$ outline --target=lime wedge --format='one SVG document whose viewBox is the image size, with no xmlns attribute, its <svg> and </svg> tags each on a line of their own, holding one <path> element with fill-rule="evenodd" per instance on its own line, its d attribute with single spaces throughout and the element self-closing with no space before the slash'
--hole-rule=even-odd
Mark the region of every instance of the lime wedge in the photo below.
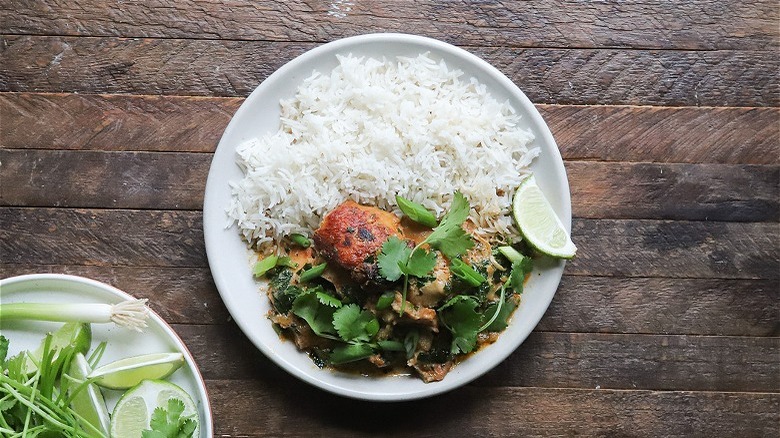
<svg viewBox="0 0 780 438">
<path fill-rule="evenodd" d="M 531 176 L 525 179 L 518 188 L 513 200 L 513 215 L 516 223 L 527 242 L 541 253 L 557 258 L 571 259 L 575 255 L 577 248 L 571 240 L 563 225 L 535 181 L 535 177 Z"/>
<path fill-rule="evenodd" d="M 155 408 L 160 407 L 167 409 L 168 400 L 176 398 L 184 402 L 184 410 L 181 417 L 192 417 L 198 421 L 196 405 L 188 393 L 178 386 L 170 382 L 158 380 L 146 380 L 124 393 L 116 405 L 111 416 L 110 437 L 133 438 L 141 438 L 143 430 L 149 429 L 151 417 Z M 192 437 L 199 437 L 199 420 L 198 425 Z"/>
<path fill-rule="evenodd" d="M 89 423 L 105 435 L 108 435 L 110 422 L 109 415 L 103 396 L 99 388 L 95 384 L 91 383 L 79 390 L 73 397 L 71 404 L 71 408 L 82 417 L 80 422 L 84 428 L 88 428 L 84 421 Z M 82 353 L 76 353 L 72 360 L 68 375 L 74 379 L 69 388 L 69 394 L 71 394 L 80 387 L 86 379 L 91 370 L 87 361 Z"/>
<path fill-rule="evenodd" d="M 164 379 L 181 367 L 184 362 L 183 353 L 155 353 L 125 358 L 108 364 L 95 369 L 89 374 L 89 378 L 96 378 L 95 383 L 100 386 L 112 389 L 127 389 L 137 385 L 143 380 Z"/>
<path fill-rule="evenodd" d="M 52 333 L 52 340 L 49 348 L 60 350 L 65 347 L 72 345 L 78 353 L 86 354 L 90 347 L 92 338 L 91 327 L 88 323 L 82 323 L 70 322 L 65 324 L 56 331 Z M 34 373 L 38 368 L 35 362 L 40 362 L 42 357 L 45 343 L 45 337 L 36 350 L 30 353 L 32 358 L 28 355 L 26 359 L 25 368 L 28 375 Z M 58 351 L 54 356 L 55 360 L 59 355 Z"/>
</svg>

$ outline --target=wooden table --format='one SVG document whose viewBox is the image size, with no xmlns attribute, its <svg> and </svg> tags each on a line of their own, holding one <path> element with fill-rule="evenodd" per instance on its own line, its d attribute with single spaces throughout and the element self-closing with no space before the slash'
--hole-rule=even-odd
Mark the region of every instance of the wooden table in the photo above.
<svg viewBox="0 0 780 438">
<path fill-rule="evenodd" d="M 72 273 L 105 281 L 150 301 L 188 344 L 208 382 L 217 436 L 355 436 L 379 434 L 416 436 L 587 435 L 779 436 L 780 432 L 780 106 L 780 8 L 774 0 L 527 2 L 421 0 L 163 1 L 133 2 L 0 0 L 0 163 L 0 277 L 39 272 Z M 380 404 L 343 399 L 304 384 L 277 367 L 252 346 L 230 318 L 212 282 L 204 250 L 201 209 L 204 186 L 213 151 L 227 123 L 246 95 L 274 70 L 309 49 L 338 38 L 377 31 L 416 33 L 447 41 L 479 55 L 508 75 L 535 102 L 557 139 L 570 178 L 574 216 L 572 233 L 581 251 L 569 265 L 549 311 L 529 339 L 503 364 L 468 386 L 437 397 L 408 403 Z"/>
</svg>

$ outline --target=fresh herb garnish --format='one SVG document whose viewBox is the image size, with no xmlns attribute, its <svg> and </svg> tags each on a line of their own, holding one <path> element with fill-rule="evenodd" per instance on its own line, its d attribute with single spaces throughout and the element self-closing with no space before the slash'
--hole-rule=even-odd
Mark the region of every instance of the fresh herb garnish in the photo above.
<svg viewBox="0 0 780 438">
<path fill-rule="evenodd" d="M 391 291 L 382 294 L 377 301 L 376 306 L 376 310 L 383 310 L 390 307 L 395 298 L 395 292 Z"/>
<path fill-rule="evenodd" d="M 454 259 L 472 248 L 474 244 L 472 237 L 462 228 L 463 222 L 467 219 L 470 208 L 468 201 L 458 190 L 454 195 L 450 209 L 444 216 L 441 221 L 425 239 L 410 250 L 402 240 L 394 236 L 388 239 L 383 245 L 377 260 L 381 275 L 389 281 L 395 281 L 404 276 L 404 285 L 402 291 L 402 302 L 400 307 L 399 314 L 403 314 L 406 303 L 409 275 L 423 278 L 430 274 L 436 264 L 436 254 L 421 248 L 426 244 L 440 251 L 450 259 Z"/>
<path fill-rule="evenodd" d="M 352 342 L 368 342 L 379 331 L 379 322 L 369 310 L 362 310 L 357 304 L 349 304 L 338 309 L 333 315 L 333 326 L 343 341 Z"/>
<path fill-rule="evenodd" d="M 185 406 L 181 400 L 174 398 L 168 400 L 167 406 L 167 410 L 160 406 L 153 411 L 150 423 L 150 429 L 142 431 L 142 438 L 191 438 L 197 426 L 197 422 L 192 417 L 182 417 Z"/>
<path fill-rule="evenodd" d="M 371 345 L 363 343 L 359 343 L 357 344 L 347 344 L 338 346 L 333 349 L 329 357 L 329 360 L 332 364 L 337 365 L 362 360 L 375 354 L 374 349 Z"/>
<path fill-rule="evenodd" d="M 330 306 L 321 303 L 313 289 L 309 289 L 295 299 L 292 308 L 293 314 L 305 320 L 317 336 L 338 340 L 338 335 L 333 325 L 333 315 L 336 309 Z"/>
</svg>

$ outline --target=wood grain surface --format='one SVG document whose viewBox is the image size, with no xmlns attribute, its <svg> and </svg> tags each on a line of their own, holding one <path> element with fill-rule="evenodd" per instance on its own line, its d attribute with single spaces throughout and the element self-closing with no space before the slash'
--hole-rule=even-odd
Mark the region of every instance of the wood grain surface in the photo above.
<svg viewBox="0 0 780 438">
<path fill-rule="evenodd" d="M 634 0 L 517 2 L 488 0 L 306 0 L 274 1 L 200 0 L 131 2 L 84 0 L 0 0 L 0 278 L 43 272 L 67 273 L 102 280 L 149 302 L 186 342 L 205 378 L 214 414 L 215 437 L 312 436 L 780 436 L 780 56 L 780 11 L 775 0 L 694 0 L 686 2 Z M 536 105 L 558 143 L 570 183 L 577 258 L 569 262 L 550 307 L 527 340 L 499 366 L 464 387 L 436 397 L 413 402 L 371 403 L 337 397 L 299 381 L 264 356 L 234 323 L 213 282 L 205 253 L 201 213 L 206 176 L 222 132 L 247 95 L 276 69 L 309 49 L 339 38 L 374 32 L 405 32 L 436 38 L 466 49 L 488 61 L 515 82 Z"/>
</svg>

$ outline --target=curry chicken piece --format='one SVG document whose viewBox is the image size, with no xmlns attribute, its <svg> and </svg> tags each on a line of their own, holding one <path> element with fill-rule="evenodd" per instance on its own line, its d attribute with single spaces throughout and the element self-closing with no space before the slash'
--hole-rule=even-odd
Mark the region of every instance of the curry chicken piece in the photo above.
<svg viewBox="0 0 780 438">
<path fill-rule="evenodd" d="M 352 279 L 364 286 L 382 283 L 376 257 L 385 241 L 392 236 L 402 237 L 399 231 L 400 220 L 395 214 L 373 207 L 361 205 L 349 199 L 327 214 L 314 234 L 314 239 L 317 247 L 323 257 L 348 271 Z"/>
</svg>

